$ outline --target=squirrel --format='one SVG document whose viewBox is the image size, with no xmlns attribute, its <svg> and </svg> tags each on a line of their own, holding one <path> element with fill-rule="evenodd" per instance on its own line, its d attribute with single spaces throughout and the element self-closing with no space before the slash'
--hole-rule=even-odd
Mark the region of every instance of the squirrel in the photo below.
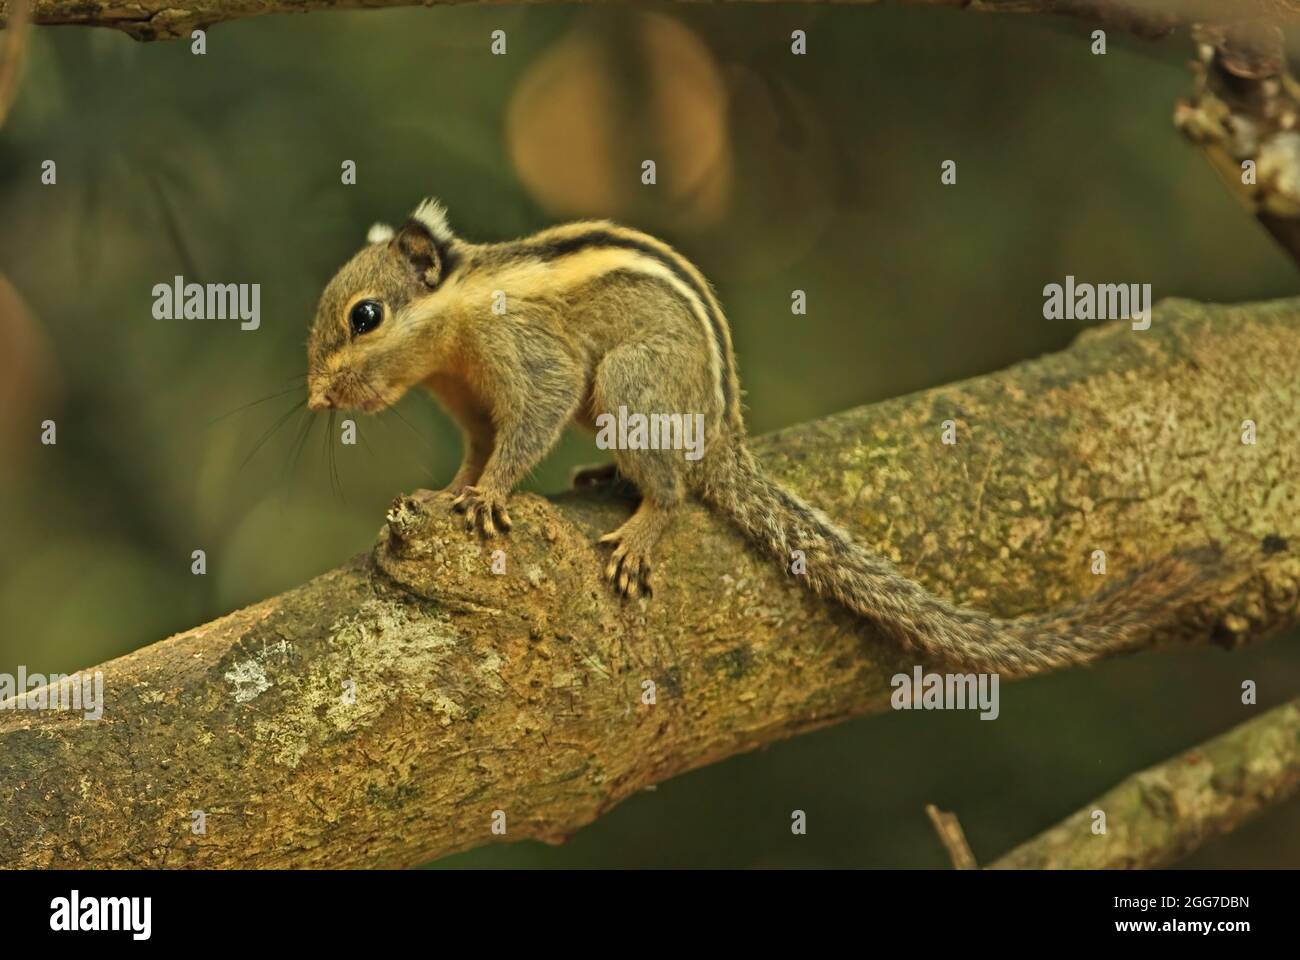
<svg viewBox="0 0 1300 960">
<path fill-rule="evenodd" d="M 1091 660 L 1127 648 L 1170 624 L 1174 609 L 1208 581 L 1205 551 L 1184 551 L 1144 568 L 1066 610 L 1002 620 L 943 601 L 900 573 L 890 561 L 861 547 L 822 513 L 765 475 L 747 447 L 738 377 L 728 324 L 709 284 L 695 266 L 663 241 L 608 221 L 574 221 L 510 242 L 472 244 L 453 233 L 443 204 L 427 198 L 398 229 L 376 223 L 362 248 L 330 279 L 320 299 L 308 344 L 308 404 L 311 409 L 386 409 L 417 383 L 428 389 L 456 420 L 464 435 L 464 461 L 447 489 L 468 530 L 489 537 L 512 528 L 506 502 L 517 483 L 543 459 L 570 421 L 594 431 L 598 418 L 618 410 L 703 414 L 705 453 L 693 461 L 670 449 L 615 449 L 615 469 L 587 475 L 589 481 L 619 475 L 636 487 L 641 500 L 631 518 L 599 541 L 614 547 L 604 572 L 618 594 L 630 598 L 652 592 L 653 549 L 689 494 L 730 519 L 748 538 L 788 564 L 794 550 L 804 551 L 808 587 L 878 625 L 905 647 L 972 669 L 1022 674 Z"/>
</svg>

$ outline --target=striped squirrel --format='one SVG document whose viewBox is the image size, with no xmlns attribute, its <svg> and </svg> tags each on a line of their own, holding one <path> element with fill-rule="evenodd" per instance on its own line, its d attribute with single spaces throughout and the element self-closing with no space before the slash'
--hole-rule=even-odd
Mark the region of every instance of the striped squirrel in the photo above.
<svg viewBox="0 0 1300 960">
<path fill-rule="evenodd" d="M 751 539 L 787 565 L 796 549 L 805 553 L 807 586 L 879 625 L 903 645 L 969 668 L 1028 674 L 1051 666 L 1085 662 L 1131 645 L 1170 621 L 1174 608 L 1206 579 L 1207 566 L 1193 554 L 1179 554 L 1138 572 L 1069 609 L 1004 621 L 942 601 L 899 573 L 890 562 L 859 547 L 824 515 L 764 475 L 746 446 L 740 391 L 728 325 L 708 283 L 691 263 L 655 237 L 608 222 L 575 222 L 509 242 L 475 244 L 454 235 L 442 204 L 425 199 L 398 230 L 379 224 L 371 228 L 366 245 L 341 268 L 324 289 L 310 336 L 308 385 L 310 409 L 383 410 L 416 383 L 427 387 L 457 421 L 466 440 L 463 462 L 448 489 L 469 530 L 488 537 L 512 527 L 506 504 L 513 487 L 546 455 L 570 421 L 595 431 L 598 416 L 616 411 L 703 413 L 707 454 L 693 461 L 670 449 L 614 450 L 617 472 L 639 490 L 641 502 L 629 520 L 599 540 L 614 547 L 604 574 L 619 594 L 632 597 L 649 592 L 653 549 L 689 493 L 728 517 Z"/>
</svg>

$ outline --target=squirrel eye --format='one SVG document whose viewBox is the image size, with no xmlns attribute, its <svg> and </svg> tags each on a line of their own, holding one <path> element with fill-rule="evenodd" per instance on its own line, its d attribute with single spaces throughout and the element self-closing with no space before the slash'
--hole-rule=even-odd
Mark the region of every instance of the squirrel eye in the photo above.
<svg viewBox="0 0 1300 960">
<path fill-rule="evenodd" d="M 355 304 L 350 312 L 349 319 L 351 330 L 354 335 L 360 335 L 375 329 L 381 322 L 383 318 L 383 306 L 379 301 L 366 299 Z"/>
</svg>

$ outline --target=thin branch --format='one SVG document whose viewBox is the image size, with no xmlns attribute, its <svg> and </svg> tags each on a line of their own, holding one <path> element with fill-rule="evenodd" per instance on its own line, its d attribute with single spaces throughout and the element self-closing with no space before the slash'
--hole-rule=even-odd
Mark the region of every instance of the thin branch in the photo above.
<svg viewBox="0 0 1300 960">
<path fill-rule="evenodd" d="M 30 31 L 30 16 L 29 0 L 12 0 L 13 13 L 11 21 L 7 25 L 3 45 L 3 58 L 0 62 L 0 129 L 4 126 L 16 95 L 21 76 L 28 35 Z"/>
<path fill-rule="evenodd" d="M 1204 26 L 1197 28 L 1198 58 L 1192 66 L 1195 85 L 1192 97 L 1178 102 L 1174 122 L 1190 141 L 1199 147 L 1229 189 L 1300 266 L 1300 87 L 1288 66 L 1283 33 L 1275 25 L 1257 22 L 1228 26 Z"/>
<path fill-rule="evenodd" d="M 460 0 L 36 0 L 36 23 L 112 27 L 143 41 L 188 37 L 193 29 L 253 16 L 325 10 L 437 5 Z M 1264 17 L 1279 23 L 1300 22 L 1300 0 L 888 0 L 892 3 L 955 7 L 982 12 L 1048 13 L 1082 18 L 1112 28 L 1150 37 L 1161 36 L 1180 25 L 1195 23 L 1228 23 Z M 8 14 L 7 5 L 14 0 L 0 0 L 0 24 Z M 882 0 L 851 0 L 872 6 Z"/>
<path fill-rule="evenodd" d="M 1071 816 L 996 861 L 991 868 L 1016 869 L 1077 868 L 1105 869 L 1158 867 L 1173 863 L 1260 813 L 1285 802 L 1300 792 L 1300 699 L 1274 709 L 1176 757 L 1134 775 Z M 1095 830 L 1104 814 L 1105 833 Z"/>
<path fill-rule="evenodd" d="M 488 842 L 529 838 L 559 841 L 633 794 L 679 773 L 850 717 L 890 709 L 893 677 L 918 665 L 914 657 L 831 603 L 820 602 L 705 509 L 691 506 L 659 547 L 660 588 L 652 602 L 619 602 L 601 579 L 603 555 L 593 541 L 628 516 L 627 501 L 594 493 L 514 497 L 512 535 L 484 545 L 467 536 L 441 494 L 399 497 L 373 551 L 301 587 L 106 664 L 102 720 L 51 710 L 0 710 L 0 863 L 16 866 L 338 867 L 417 864 Z M 1160 645 L 1211 641 L 1230 648 L 1297 622 L 1300 500 L 1300 396 L 1294 362 L 1300 301 L 1222 308 L 1171 300 L 1157 307 L 1149 331 L 1118 323 L 1088 334 L 1068 350 L 985 377 L 841 414 L 755 441 L 766 469 L 935 592 L 1004 616 L 1055 607 L 1096 591 L 1093 552 L 1104 550 L 1111 577 L 1179 549 L 1215 543 L 1234 561 L 1215 595 L 1172 614 Z M 1241 419 L 1258 423 L 1257 443 L 1242 444 Z M 958 423 L 957 445 L 941 442 L 948 419 Z M 505 574 L 493 575 L 493 549 L 504 550 Z M 205 813 L 206 834 L 195 834 L 196 810 Z"/>
<path fill-rule="evenodd" d="M 927 804 L 925 810 L 938 836 L 948 853 L 954 869 L 963 870 L 973 870 L 978 868 L 977 862 L 970 848 L 958 819 L 954 813 L 943 811 L 933 804 Z"/>
</svg>

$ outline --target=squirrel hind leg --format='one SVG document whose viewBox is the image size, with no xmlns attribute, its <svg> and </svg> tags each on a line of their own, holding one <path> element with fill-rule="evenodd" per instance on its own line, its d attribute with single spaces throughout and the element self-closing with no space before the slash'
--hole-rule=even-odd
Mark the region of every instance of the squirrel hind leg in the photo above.
<svg viewBox="0 0 1300 960">
<path fill-rule="evenodd" d="M 685 487 L 681 463 L 673 458 L 681 455 L 671 451 L 620 450 L 615 453 L 618 474 L 640 492 L 640 503 L 633 515 L 620 527 L 600 538 L 599 543 L 615 546 L 605 569 L 605 576 L 620 596 L 632 598 L 653 593 L 651 574 L 654 549 L 685 499 Z"/>
<path fill-rule="evenodd" d="M 618 473 L 640 492 L 641 502 L 633 516 L 618 529 L 601 538 L 602 543 L 615 545 L 604 574 L 620 595 L 631 597 L 651 593 L 651 553 L 686 496 L 688 463 L 683 447 L 689 441 L 684 420 L 672 421 L 673 413 L 683 418 L 689 411 L 708 410 L 707 377 L 681 356 L 683 339 L 675 333 L 620 345 L 606 354 L 596 369 L 589 408 L 596 414 L 621 415 L 624 409 L 644 418 L 669 416 L 654 422 L 653 431 L 668 429 L 667 437 L 644 429 L 636 442 L 620 440 L 612 452 Z"/>
</svg>

